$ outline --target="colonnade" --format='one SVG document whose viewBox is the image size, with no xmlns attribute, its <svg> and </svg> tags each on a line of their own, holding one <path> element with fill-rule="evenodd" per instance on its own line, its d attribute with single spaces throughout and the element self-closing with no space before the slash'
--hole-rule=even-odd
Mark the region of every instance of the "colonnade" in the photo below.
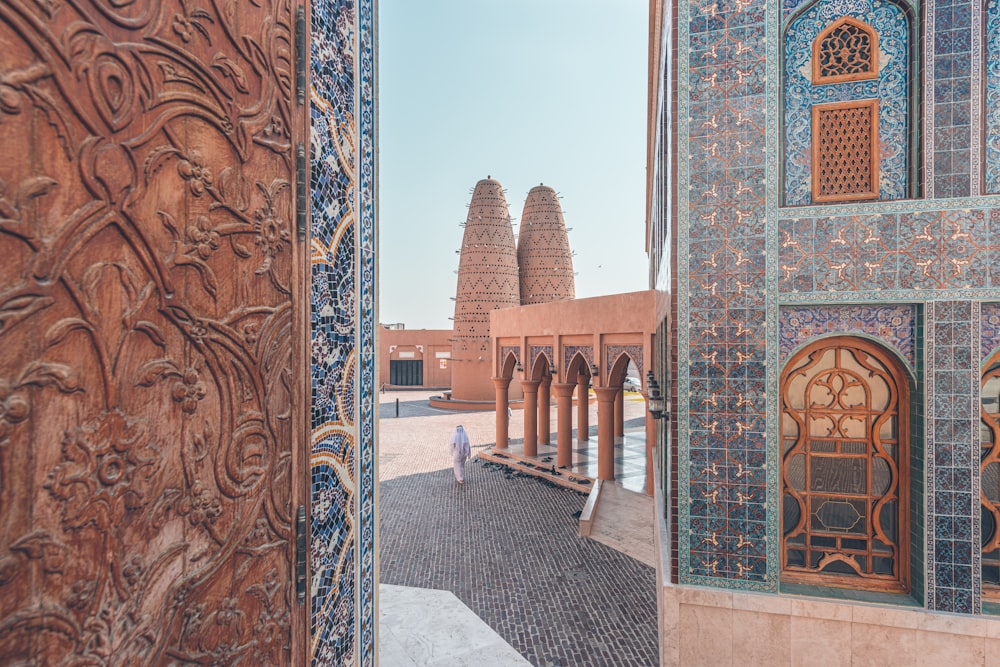
<svg viewBox="0 0 1000 667">
<path fill-rule="evenodd" d="M 524 457 L 538 457 L 538 444 L 551 445 L 550 413 L 553 395 L 556 403 L 556 466 L 568 468 L 574 466 L 572 437 L 574 393 L 576 400 L 576 421 L 578 442 L 590 441 L 589 429 L 591 376 L 580 373 L 576 382 L 566 383 L 556 382 L 551 376 L 522 380 L 524 419 Z M 597 403 L 597 422 L 598 480 L 615 480 L 615 439 L 624 437 L 624 393 L 622 387 L 608 387 L 594 386 Z M 503 450 L 509 447 L 509 388 L 512 378 L 495 377 L 496 423 L 496 449 Z M 652 493 L 652 448 L 656 438 L 656 421 L 646 416 L 646 491 Z"/>
</svg>

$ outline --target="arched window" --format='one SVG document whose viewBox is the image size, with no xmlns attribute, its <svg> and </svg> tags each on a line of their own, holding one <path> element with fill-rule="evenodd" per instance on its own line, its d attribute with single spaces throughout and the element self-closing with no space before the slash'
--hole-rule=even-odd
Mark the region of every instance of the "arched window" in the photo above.
<svg viewBox="0 0 1000 667">
<path fill-rule="evenodd" d="M 901 0 L 870 0 L 865 6 L 817 0 L 791 12 L 783 31 L 783 204 L 787 206 L 870 200 L 891 200 L 907 198 L 917 191 L 911 178 L 918 138 L 912 130 L 915 100 L 910 99 L 915 77 L 912 68 L 912 10 Z"/>
<path fill-rule="evenodd" d="M 984 596 L 995 600 L 1000 599 L 1000 354 L 996 354 L 982 373 L 980 427 L 981 455 L 982 553 L 982 578 Z"/>
<path fill-rule="evenodd" d="M 844 17 L 835 21 L 818 35 L 813 43 L 813 83 L 817 85 L 878 78 L 878 35 L 871 26 L 850 17 Z"/>
<path fill-rule="evenodd" d="M 787 364 L 781 378 L 782 512 L 782 581 L 893 591 L 908 591 L 909 390 L 904 370 L 894 357 L 875 344 L 859 338 L 837 336 L 816 342 L 795 355 Z"/>
</svg>

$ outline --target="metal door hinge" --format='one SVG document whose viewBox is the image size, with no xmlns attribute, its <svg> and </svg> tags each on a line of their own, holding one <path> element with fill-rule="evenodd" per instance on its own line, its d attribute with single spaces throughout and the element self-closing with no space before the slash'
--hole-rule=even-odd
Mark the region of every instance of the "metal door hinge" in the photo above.
<svg viewBox="0 0 1000 667">
<path fill-rule="evenodd" d="M 307 173 L 306 152 L 303 142 L 298 142 L 296 149 L 296 224 L 299 241 L 305 241 L 307 236 Z"/>
<path fill-rule="evenodd" d="M 306 75 L 308 70 L 308 66 L 306 50 L 306 28 L 305 7 L 299 6 L 296 12 L 295 37 L 296 59 L 296 89 L 297 101 L 299 105 L 304 105 L 306 92 Z"/>
<path fill-rule="evenodd" d="M 296 525 L 295 564 L 295 583 L 297 600 L 299 604 L 304 604 L 306 596 L 307 586 L 306 576 L 307 540 L 307 532 L 308 528 L 306 510 L 304 506 L 300 505 L 297 511 Z"/>
</svg>

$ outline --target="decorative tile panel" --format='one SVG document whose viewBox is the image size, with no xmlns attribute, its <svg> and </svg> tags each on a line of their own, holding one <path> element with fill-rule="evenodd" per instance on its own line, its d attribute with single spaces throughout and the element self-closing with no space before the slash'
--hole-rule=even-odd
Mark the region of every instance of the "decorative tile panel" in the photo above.
<svg viewBox="0 0 1000 667">
<path fill-rule="evenodd" d="M 589 345 L 583 345 L 581 346 L 564 346 L 563 351 L 563 376 L 565 377 L 568 372 L 570 364 L 576 355 L 581 354 L 589 366 L 594 364 L 593 346 Z"/>
<path fill-rule="evenodd" d="M 678 284 L 678 360 L 678 391 L 681 420 L 678 426 L 679 568 L 680 582 L 753 589 L 773 589 L 775 581 L 768 576 L 768 511 L 765 457 L 765 342 L 766 312 L 764 270 L 765 235 L 766 43 L 765 3 L 760 0 L 729 2 L 694 0 L 680 5 L 680 40 L 691 45 L 691 53 L 680 55 L 679 163 Z"/>
<path fill-rule="evenodd" d="M 514 345 L 516 346 L 501 346 L 500 355 L 499 354 L 500 363 L 503 364 L 508 357 L 508 356 L 513 355 L 517 363 L 521 363 L 520 346 Z"/>
<path fill-rule="evenodd" d="M 615 361 L 623 354 L 627 355 L 636 366 L 640 378 L 645 373 L 645 362 L 642 345 L 604 345 L 605 365 L 605 377 L 609 376 L 612 367 Z"/>
<path fill-rule="evenodd" d="M 537 346 L 534 345 L 530 346 L 529 355 L 530 363 L 526 366 L 525 370 L 532 368 L 540 355 L 544 355 L 550 364 L 554 365 L 553 349 L 551 345 L 547 345 Z"/>
<path fill-rule="evenodd" d="M 879 183 L 879 200 L 899 199 L 907 196 L 907 182 L 910 128 L 908 93 L 909 81 L 909 22 L 905 13 L 898 5 L 885 0 L 820 1 L 807 9 L 786 27 L 784 46 L 785 64 L 784 71 L 785 205 L 812 204 L 812 109 L 817 104 L 878 99 Z M 812 57 L 814 39 L 836 19 L 843 16 L 851 16 L 873 27 L 879 35 L 879 56 L 878 78 L 830 84 L 812 85 Z"/>
<path fill-rule="evenodd" d="M 916 307 L 912 305 L 830 305 L 822 306 L 782 307 L 779 312 L 780 359 L 782 366 L 795 350 L 817 338 L 831 334 L 861 334 L 878 339 L 899 353 L 912 370 L 917 366 L 914 354 L 916 330 Z"/>
<path fill-rule="evenodd" d="M 372 0 L 317 0 L 311 4 L 311 247 L 312 427 L 311 450 L 312 502 L 311 530 L 312 610 L 310 633 L 311 662 L 315 665 L 349 664 L 373 665 L 375 660 L 376 516 L 376 475 L 374 454 L 375 340 L 375 208 L 374 18 Z"/>
<path fill-rule="evenodd" d="M 961 613 L 979 613 L 981 609 L 981 542 L 979 452 L 980 448 L 978 427 L 979 403 L 979 362 L 970 351 L 979 349 L 980 303 L 967 301 L 940 301 L 927 304 L 927 443 L 925 460 L 927 487 L 927 607 L 934 610 Z"/>
<path fill-rule="evenodd" d="M 1000 287 L 1000 255 L 993 246 L 1000 238 L 997 211 L 973 210 L 948 211 L 816 218 L 780 219 L 778 257 L 780 272 L 778 287 L 783 293 L 820 292 L 847 292 L 881 290 L 928 290 Z"/>
</svg>

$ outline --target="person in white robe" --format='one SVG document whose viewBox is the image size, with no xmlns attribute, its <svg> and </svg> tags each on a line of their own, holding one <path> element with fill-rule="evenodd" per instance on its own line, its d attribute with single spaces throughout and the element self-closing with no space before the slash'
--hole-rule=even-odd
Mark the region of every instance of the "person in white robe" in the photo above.
<svg viewBox="0 0 1000 667">
<path fill-rule="evenodd" d="M 451 438 L 449 446 L 453 461 L 455 478 L 459 484 L 464 484 L 464 471 L 465 463 L 469 458 L 471 454 L 471 448 L 470 441 L 462 425 L 458 425 L 455 430 Z"/>
</svg>

